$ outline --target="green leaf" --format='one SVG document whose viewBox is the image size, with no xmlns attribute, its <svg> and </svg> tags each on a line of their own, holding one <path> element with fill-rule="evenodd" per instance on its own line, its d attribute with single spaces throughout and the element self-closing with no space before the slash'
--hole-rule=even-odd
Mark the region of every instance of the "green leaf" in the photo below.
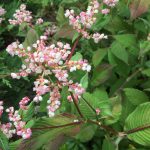
<svg viewBox="0 0 150 150">
<path fill-rule="evenodd" d="M 93 137 L 96 131 L 97 127 L 98 126 L 93 125 L 85 124 L 81 127 L 80 133 L 79 131 L 79 134 L 76 135 L 76 139 L 80 140 L 81 142 L 85 142 L 90 141 Z"/>
<path fill-rule="evenodd" d="M 102 147 L 102 150 L 115 150 L 115 145 L 110 141 L 106 139 L 104 139 Z"/>
<path fill-rule="evenodd" d="M 118 42 L 126 48 L 129 47 L 136 46 L 137 42 L 136 44 L 136 40 L 135 35 L 131 34 L 120 34 L 122 35 L 117 35 L 113 36 Z"/>
<path fill-rule="evenodd" d="M 100 109 L 100 115 L 104 117 L 107 116 L 111 116 L 111 105 L 106 91 L 102 89 L 96 89 L 93 93 L 89 93 L 87 92 L 83 94 L 83 97 L 84 99 L 81 98 L 79 105 L 81 111 L 84 117 L 85 116 L 87 118 L 91 118 L 91 119 L 96 117 L 95 111 L 96 109 Z M 90 107 L 91 105 L 92 107 L 92 108 Z M 94 110 L 92 109 L 93 107 L 94 109 Z M 85 102 L 87 101 L 88 103 Z"/>
<path fill-rule="evenodd" d="M 82 78 L 80 82 L 80 83 L 82 86 L 82 87 L 86 89 L 88 86 L 88 73 L 86 73 Z"/>
<path fill-rule="evenodd" d="M 108 124 L 112 124 L 116 122 L 120 119 L 122 108 L 121 102 L 121 98 L 118 96 L 110 98 L 111 105 L 112 109 L 112 116 L 111 117 L 106 119 L 105 122 Z"/>
<path fill-rule="evenodd" d="M 124 47 L 119 43 L 118 42 L 114 42 L 111 46 L 111 51 L 117 58 L 121 60 L 125 63 L 128 64 L 128 54 Z"/>
<path fill-rule="evenodd" d="M 137 107 L 134 111 L 134 112 L 129 115 L 125 122 L 125 130 L 132 130 L 132 129 L 148 125 L 150 125 L 150 102 L 148 102 L 143 104 L 142 104 Z M 134 141 L 142 145 L 146 146 L 150 146 L 150 128 L 146 129 L 141 131 L 135 132 L 131 134 L 127 135 L 129 139 Z"/>
<path fill-rule="evenodd" d="M 102 59 L 103 60 L 107 53 L 107 48 L 102 48 L 104 49 L 98 49 L 98 50 L 94 52 L 94 54 L 92 58 L 92 63 L 93 61 L 94 66 L 96 66 L 101 63 Z"/>
<path fill-rule="evenodd" d="M 35 42 L 36 44 L 36 42 L 39 38 L 38 34 L 37 33 L 34 29 L 30 29 L 27 34 L 26 38 L 23 44 L 25 48 L 29 46 L 32 46 Z"/>
<path fill-rule="evenodd" d="M 76 61 L 80 60 L 81 58 L 82 60 L 82 54 L 78 52 L 76 52 L 74 56 L 73 54 L 73 58 L 72 56 L 71 60 Z"/>
<path fill-rule="evenodd" d="M 77 38 L 79 37 L 79 33 L 77 32 L 76 31 L 72 39 L 72 43 L 74 43 Z"/>
<path fill-rule="evenodd" d="M 143 74 L 149 77 L 150 77 L 150 68 L 143 70 L 142 73 Z"/>
<path fill-rule="evenodd" d="M 58 126 L 63 125 L 74 122 L 74 120 L 77 118 L 73 116 L 66 116 L 60 115 L 52 118 L 46 118 L 44 117 L 37 120 L 32 128 L 32 135 L 30 139 L 31 140 L 24 140 L 20 145 L 18 150 L 27 150 L 31 149 L 34 150 L 41 149 L 41 147 L 49 142 L 50 142 L 60 135 L 65 134 L 70 134 L 78 132 L 78 130 L 76 131 L 75 129 L 75 131 L 72 129 L 79 128 L 79 125 L 75 125 L 63 127 L 55 128 L 48 128 L 46 127 L 54 126 Z M 48 129 L 45 129 L 46 128 Z"/>
<path fill-rule="evenodd" d="M 108 59 L 111 65 L 115 68 L 112 69 L 120 75 L 126 77 L 128 74 L 130 70 L 130 69 L 129 65 L 128 65 L 118 58 L 110 51 L 108 51 Z"/>
<path fill-rule="evenodd" d="M 2 148 L 2 150 L 9 150 L 8 141 L 7 137 L 4 135 L 2 131 L 0 131 L 0 148 Z"/>
<path fill-rule="evenodd" d="M 123 126 L 124 124 L 124 123 L 129 114 L 130 114 L 135 110 L 136 106 L 131 103 L 126 97 L 123 97 L 122 104 L 123 107 L 122 108 L 121 116 L 120 117 L 120 121 Z"/>
<path fill-rule="evenodd" d="M 92 86 L 97 86 L 103 83 L 110 78 L 112 69 L 112 66 L 108 64 L 102 64 L 104 65 L 100 65 L 96 67 L 93 71 L 92 81 L 91 82 Z"/>
<path fill-rule="evenodd" d="M 126 96 L 130 102 L 134 105 L 138 105 L 145 102 L 149 101 L 149 98 L 148 97 L 144 92 L 137 89 L 131 88 L 125 88 L 124 91 Z"/>
<path fill-rule="evenodd" d="M 64 15 L 64 7 L 60 6 L 57 13 L 56 19 L 59 25 L 61 26 L 65 24 L 66 20 L 65 16 Z"/>
<path fill-rule="evenodd" d="M 39 111 L 42 112 L 47 112 L 47 102 L 50 96 L 50 94 L 48 93 L 44 95 L 43 98 L 42 102 L 40 103 L 40 107 Z"/>
<path fill-rule="evenodd" d="M 34 107 L 34 102 L 31 102 L 30 105 L 29 105 L 27 110 L 24 110 L 22 115 L 23 117 L 24 122 L 25 121 L 29 121 L 32 117 L 34 115 L 34 111 L 35 105 Z"/>
<path fill-rule="evenodd" d="M 150 51 L 150 42 L 148 41 L 141 41 L 140 44 L 140 56 L 142 57 L 143 56 Z"/>
<path fill-rule="evenodd" d="M 12 150 L 17 150 L 17 149 L 19 146 L 22 140 L 21 138 L 20 140 L 18 140 L 14 142 L 9 143 L 9 149 Z"/>
</svg>

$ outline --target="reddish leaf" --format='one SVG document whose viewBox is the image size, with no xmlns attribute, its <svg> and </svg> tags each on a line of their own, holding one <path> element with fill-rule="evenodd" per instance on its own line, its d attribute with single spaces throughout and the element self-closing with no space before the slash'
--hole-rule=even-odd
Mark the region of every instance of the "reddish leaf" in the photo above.
<svg viewBox="0 0 150 150">
<path fill-rule="evenodd" d="M 130 3 L 130 7 L 131 19 L 135 19 L 143 14 L 148 11 L 150 4 L 150 0 L 132 0 L 131 5 Z"/>
</svg>

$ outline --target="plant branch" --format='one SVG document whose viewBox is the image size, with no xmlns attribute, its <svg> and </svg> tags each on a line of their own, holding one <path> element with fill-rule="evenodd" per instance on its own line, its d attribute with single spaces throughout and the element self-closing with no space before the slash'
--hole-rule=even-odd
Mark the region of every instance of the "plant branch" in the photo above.
<svg viewBox="0 0 150 150">
<path fill-rule="evenodd" d="M 110 126 L 102 125 L 101 122 L 90 120 L 88 120 L 88 122 L 93 123 L 106 130 L 107 131 L 108 131 L 114 135 L 118 135 L 118 132 L 114 130 L 115 129 L 108 127 Z"/>
<path fill-rule="evenodd" d="M 132 129 L 124 132 L 126 134 L 130 134 L 144 130 L 150 128 L 150 124 L 148 125 L 146 125 Z"/>
<path fill-rule="evenodd" d="M 68 57 L 67 62 L 70 60 L 75 51 L 75 49 L 81 37 L 80 35 L 76 40 L 71 50 L 71 52 L 69 56 Z"/>
<path fill-rule="evenodd" d="M 84 118 L 78 106 L 77 101 L 72 92 L 70 92 L 71 96 L 73 100 L 73 104 L 74 103 L 77 110 L 81 118 Z"/>
<path fill-rule="evenodd" d="M 79 122 L 74 122 L 62 125 L 54 126 L 47 126 L 43 127 L 39 128 L 41 127 L 37 128 L 32 128 L 32 130 L 37 130 L 50 129 L 61 128 L 70 126 L 82 124 L 84 122 L 82 121 L 77 121 Z"/>
</svg>

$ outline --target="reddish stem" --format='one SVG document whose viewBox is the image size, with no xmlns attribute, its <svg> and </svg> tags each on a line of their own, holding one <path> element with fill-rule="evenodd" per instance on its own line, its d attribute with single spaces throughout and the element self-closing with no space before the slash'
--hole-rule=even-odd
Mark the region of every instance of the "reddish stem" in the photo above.
<svg viewBox="0 0 150 150">
<path fill-rule="evenodd" d="M 150 125 L 147 125 L 139 127 L 123 132 L 126 134 L 130 134 L 144 130 L 150 128 Z"/>
<path fill-rule="evenodd" d="M 71 52 L 69 56 L 68 55 L 67 63 L 69 61 L 74 53 L 76 47 L 81 37 L 79 36 L 76 40 L 71 50 Z"/>
<path fill-rule="evenodd" d="M 77 101 L 73 94 L 74 93 L 70 92 L 72 98 L 76 108 L 81 118 L 84 118 L 78 106 L 77 102 L 78 100 Z"/>
<path fill-rule="evenodd" d="M 77 121 L 79 122 L 75 122 L 62 125 L 54 126 L 47 126 L 43 127 L 39 128 L 41 127 L 37 128 L 32 128 L 32 130 L 38 130 L 49 129 L 60 128 L 69 126 L 78 125 L 84 123 L 81 121 Z"/>
</svg>

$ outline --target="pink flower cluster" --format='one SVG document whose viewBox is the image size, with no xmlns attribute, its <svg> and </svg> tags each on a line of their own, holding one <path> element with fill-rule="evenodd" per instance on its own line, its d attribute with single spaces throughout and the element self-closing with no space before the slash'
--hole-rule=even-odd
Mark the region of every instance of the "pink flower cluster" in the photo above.
<svg viewBox="0 0 150 150">
<path fill-rule="evenodd" d="M 1 131 L 5 134 L 7 138 L 9 138 L 13 137 L 14 134 L 16 134 L 20 136 L 22 136 L 23 139 L 27 139 L 30 138 L 30 137 L 32 133 L 32 132 L 30 128 L 26 128 L 26 126 L 25 128 L 26 122 L 22 121 L 18 111 L 15 111 L 13 107 L 9 107 L 11 108 L 6 109 L 7 114 L 8 112 L 8 117 L 10 122 L 5 124 L 1 124 L 0 127 Z M 26 97 L 21 100 L 21 105 L 24 106 L 27 102 L 28 101 L 30 100 L 26 98 L 28 97 Z M 24 110 L 24 107 L 23 108 Z"/>
<path fill-rule="evenodd" d="M 86 12 L 82 12 L 77 16 L 75 16 L 74 10 L 66 10 L 65 15 L 65 17 L 69 18 L 69 24 L 73 26 L 73 28 L 85 38 L 88 39 L 92 38 L 93 40 L 94 38 L 95 43 L 97 43 L 101 40 L 103 39 L 107 39 L 107 36 L 102 33 L 102 34 L 97 33 L 93 34 L 88 33 L 86 30 L 86 29 L 90 29 L 95 22 L 96 22 L 96 18 L 95 16 L 99 11 L 100 4 L 99 3 L 97 0 L 92 0 L 89 6 L 88 7 Z"/>
<path fill-rule="evenodd" d="M 22 98 L 22 99 L 19 103 L 20 108 L 24 110 L 27 110 L 27 105 L 26 107 L 27 103 L 31 100 L 27 97 L 26 97 Z"/>
<path fill-rule="evenodd" d="M 43 23 L 43 19 L 42 18 L 38 18 L 36 22 L 37 25 L 39 25 Z"/>
<path fill-rule="evenodd" d="M 110 7 L 114 7 L 119 1 L 120 0 L 103 0 L 103 3 Z"/>
<path fill-rule="evenodd" d="M 52 91 L 50 93 L 50 97 L 48 101 L 47 100 L 48 105 L 47 108 L 49 117 L 53 117 L 55 115 L 55 111 L 59 108 L 61 103 L 60 102 L 61 94 L 60 96 L 59 88 L 58 87 L 54 87 Z"/>
<path fill-rule="evenodd" d="M 44 35 L 46 36 L 50 36 L 54 35 L 57 31 L 57 26 L 53 25 L 50 27 L 46 28 Z"/>
<path fill-rule="evenodd" d="M 26 10 L 26 5 L 25 4 L 21 4 L 20 9 L 16 10 L 16 13 L 13 15 L 14 19 L 9 19 L 9 23 L 13 25 L 19 25 L 23 23 L 30 23 L 32 19 L 31 12 Z"/>
<path fill-rule="evenodd" d="M 5 9 L 1 7 L 0 6 L 0 23 L 5 19 L 1 17 L 2 16 L 6 13 Z"/>
<path fill-rule="evenodd" d="M 20 79 L 20 77 L 24 77 L 34 73 L 39 75 L 38 79 L 34 82 L 34 86 L 33 90 L 36 94 L 33 100 L 34 101 L 38 103 L 39 102 L 43 100 L 42 96 L 47 93 L 50 92 L 50 97 L 48 101 L 48 105 L 47 107 L 49 116 L 53 116 L 55 111 L 57 110 L 60 105 L 60 90 L 61 90 L 63 86 L 68 86 L 70 91 L 72 91 L 79 99 L 81 94 L 85 91 L 83 87 L 82 89 L 81 84 L 73 83 L 73 81 L 69 79 L 69 73 L 80 69 L 81 70 L 89 72 L 91 69 L 91 67 L 86 60 L 79 59 L 78 61 L 68 60 L 70 53 L 71 46 L 67 43 L 65 44 L 61 42 L 57 42 L 56 44 L 47 45 L 46 43 L 47 37 L 45 36 L 41 36 L 39 40 L 34 44 L 32 46 L 28 47 L 25 48 L 23 45 L 18 42 L 14 42 L 7 47 L 7 51 L 11 56 L 17 55 L 22 58 L 23 62 L 23 63 L 22 67 L 18 73 L 11 73 L 12 78 Z M 27 97 L 20 102 L 23 108 L 25 103 L 26 105 L 26 99 L 28 102 Z M 51 79 L 55 77 L 55 79 Z"/>
</svg>

